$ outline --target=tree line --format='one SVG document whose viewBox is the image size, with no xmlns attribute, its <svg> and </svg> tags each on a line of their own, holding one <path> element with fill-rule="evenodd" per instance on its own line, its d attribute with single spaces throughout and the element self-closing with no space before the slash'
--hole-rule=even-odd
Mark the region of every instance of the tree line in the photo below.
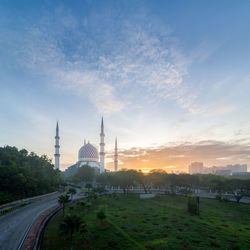
<svg viewBox="0 0 250 250">
<path fill-rule="evenodd" d="M 101 186 L 121 188 L 125 194 L 132 188 L 139 188 L 143 189 L 145 193 L 151 192 L 151 189 L 156 188 L 163 189 L 171 193 L 181 192 L 186 193 L 191 193 L 195 191 L 195 189 L 202 189 L 210 192 L 223 193 L 227 192 L 233 195 L 243 194 L 249 197 L 250 193 L 250 179 L 232 178 L 209 174 L 198 174 L 194 175 L 186 174 L 169 174 L 162 170 L 154 170 L 147 174 L 142 173 L 141 171 L 131 170 L 126 170 L 126 169 L 116 172 L 107 172 L 100 174 L 95 174 L 94 169 L 88 166 L 83 166 L 77 170 L 76 174 L 69 180 L 74 181 L 82 181 L 86 183 L 91 183 L 95 182 L 97 185 Z"/>
<path fill-rule="evenodd" d="M 30 154 L 26 149 L 18 150 L 16 147 L 6 146 L 4 147 L 0 147 L 0 204 L 10 202 L 19 199 L 45 194 L 57 190 L 62 181 L 61 175 L 59 170 L 55 170 L 53 165 L 46 155 L 39 156 L 32 152 Z"/>
</svg>

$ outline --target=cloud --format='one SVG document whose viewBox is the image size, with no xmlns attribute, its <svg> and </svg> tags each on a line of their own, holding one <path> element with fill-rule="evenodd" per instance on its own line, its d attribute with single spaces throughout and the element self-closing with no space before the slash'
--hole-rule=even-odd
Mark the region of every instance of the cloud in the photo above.
<svg viewBox="0 0 250 250">
<path fill-rule="evenodd" d="M 122 168 L 133 168 L 137 169 L 144 168 L 168 169 L 172 168 L 176 168 L 176 170 L 187 171 L 187 168 L 190 163 L 195 161 L 199 161 L 203 162 L 205 166 L 211 166 L 216 165 L 218 166 L 230 164 L 250 164 L 249 156 L 250 154 L 250 143 L 227 142 L 209 140 L 207 141 L 202 141 L 195 143 L 186 142 L 184 143 L 172 145 L 170 144 L 152 148 L 141 148 L 123 149 L 119 150 L 119 159 L 124 163 Z"/>
<path fill-rule="evenodd" d="M 123 110 L 128 107 L 140 107 L 141 103 L 155 106 L 169 102 L 175 102 L 183 109 L 194 115 L 207 114 L 217 114 L 214 110 L 220 110 L 218 114 L 229 113 L 234 108 L 222 106 L 217 108 L 217 104 L 212 107 L 197 102 L 200 92 L 188 84 L 189 70 L 190 66 L 196 61 L 203 62 L 221 45 L 206 41 L 202 42 L 189 53 L 181 51 L 178 41 L 168 27 L 163 25 L 156 17 L 151 16 L 146 12 L 141 11 L 139 15 L 121 15 L 117 18 L 117 8 L 112 8 L 108 12 L 105 8 L 101 14 L 93 12 L 88 15 L 77 18 L 70 11 L 61 5 L 52 12 L 44 12 L 33 25 L 24 20 L 24 27 L 19 30 L 13 30 L 12 36 L 16 42 L 18 56 L 20 65 L 27 68 L 34 74 L 38 74 L 43 77 L 45 82 L 65 91 L 69 92 L 84 100 L 92 103 L 101 114 L 110 114 Z M 146 22 L 150 18 L 150 23 Z"/>
<path fill-rule="evenodd" d="M 21 65 L 29 69 L 32 73 L 41 75 L 46 78 L 47 84 L 53 83 L 55 87 L 72 92 L 80 97 L 87 99 L 95 105 L 99 112 L 109 114 L 120 111 L 137 100 L 155 105 L 169 100 L 176 101 L 182 108 L 187 109 L 191 106 L 196 97 L 182 79 L 188 74 L 189 61 L 179 49 L 168 28 L 164 27 L 157 21 L 152 20 L 152 24 L 145 24 L 146 14 L 139 17 L 130 16 L 129 18 L 121 17 L 117 22 L 109 13 L 97 14 L 95 13 L 84 17 L 84 22 L 75 18 L 70 11 L 60 7 L 52 13 L 45 13 L 38 22 L 26 27 L 22 31 L 22 38 L 18 41 L 21 48 L 19 55 Z M 130 96 L 130 102 L 127 101 L 127 96 Z"/>
</svg>

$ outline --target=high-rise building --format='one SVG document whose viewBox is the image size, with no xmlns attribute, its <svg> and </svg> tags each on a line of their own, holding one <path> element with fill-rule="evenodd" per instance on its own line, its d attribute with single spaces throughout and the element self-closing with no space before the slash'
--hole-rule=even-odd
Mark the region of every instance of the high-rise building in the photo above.
<svg viewBox="0 0 250 250">
<path fill-rule="evenodd" d="M 189 167 L 189 174 L 195 174 L 202 173 L 203 171 L 203 169 L 204 167 L 202 162 L 194 162 L 190 164 Z"/>
</svg>

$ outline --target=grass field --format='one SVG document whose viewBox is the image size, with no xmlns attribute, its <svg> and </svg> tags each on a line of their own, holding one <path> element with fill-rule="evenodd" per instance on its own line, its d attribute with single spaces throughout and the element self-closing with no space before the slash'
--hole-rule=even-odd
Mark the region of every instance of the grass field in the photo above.
<svg viewBox="0 0 250 250">
<path fill-rule="evenodd" d="M 104 197 L 91 201 L 92 204 L 90 208 L 84 208 L 76 204 L 72 205 L 66 209 L 66 213 L 75 213 L 81 216 L 87 225 L 88 232 L 83 235 L 79 233 L 74 235 L 73 244 L 73 250 L 88 249 L 181 249 L 250 249 L 250 206 L 248 205 L 205 199 L 200 200 L 200 216 L 192 216 L 187 211 L 187 198 L 174 196 L 158 196 L 154 199 L 140 200 L 137 195 L 124 196 L 120 195 L 117 199 L 109 197 Z M 70 245 L 66 237 L 60 234 L 59 225 L 62 218 L 62 213 L 60 212 L 54 216 L 46 227 L 43 244 L 43 250 L 68 249 Z M 96 217 L 96 212 L 99 206 L 106 204 L 108 217 L 102 224 Z"/>
</svg>

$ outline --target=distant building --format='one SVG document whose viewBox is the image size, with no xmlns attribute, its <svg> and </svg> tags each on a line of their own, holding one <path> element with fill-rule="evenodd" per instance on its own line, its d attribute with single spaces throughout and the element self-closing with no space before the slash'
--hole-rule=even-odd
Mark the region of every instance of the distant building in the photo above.
<svg viewBox="0 0 250 250">
<path fill-rule="evenodd" d="M 233 176 L 245 177 L 249 176 L 250 178 L 250 172 L 233 172 L 232 175 Z"/>
<path fill-rule="evenodd" d="M 247 164 L 241 164 L 243 165 L 237 164 L 233 165 L 227 165 L 226 167 L 227 169 L 232 171 L 233 172 L 247 172 Z"/>
<path fill-rule="evenodd" d="M 230 176 L 232 173 L 232 171 L 228 169 L 223 169 L 222 170 L 218 170 L 214 173 L 217 175 L 224 176 Z"/>
<path fill-rule="evenodd" d="M 213 174 L 225 176 L 233 175 L 233 173 L 247 173 L 247 164 L 241 164 L 243 165 L 237 164 L 233 165 L 221 166 L 205 167 L 202 162 L 194 162 L 189 165 L 189 174 Z"/>
<path fill-rule="evenodd" d="M 198 174 L 203 172 L 203 169 L 204 167 L 202 162 L 194 162 L 190 164 L 189 167 L 189 174 Z"/>
</svg>

